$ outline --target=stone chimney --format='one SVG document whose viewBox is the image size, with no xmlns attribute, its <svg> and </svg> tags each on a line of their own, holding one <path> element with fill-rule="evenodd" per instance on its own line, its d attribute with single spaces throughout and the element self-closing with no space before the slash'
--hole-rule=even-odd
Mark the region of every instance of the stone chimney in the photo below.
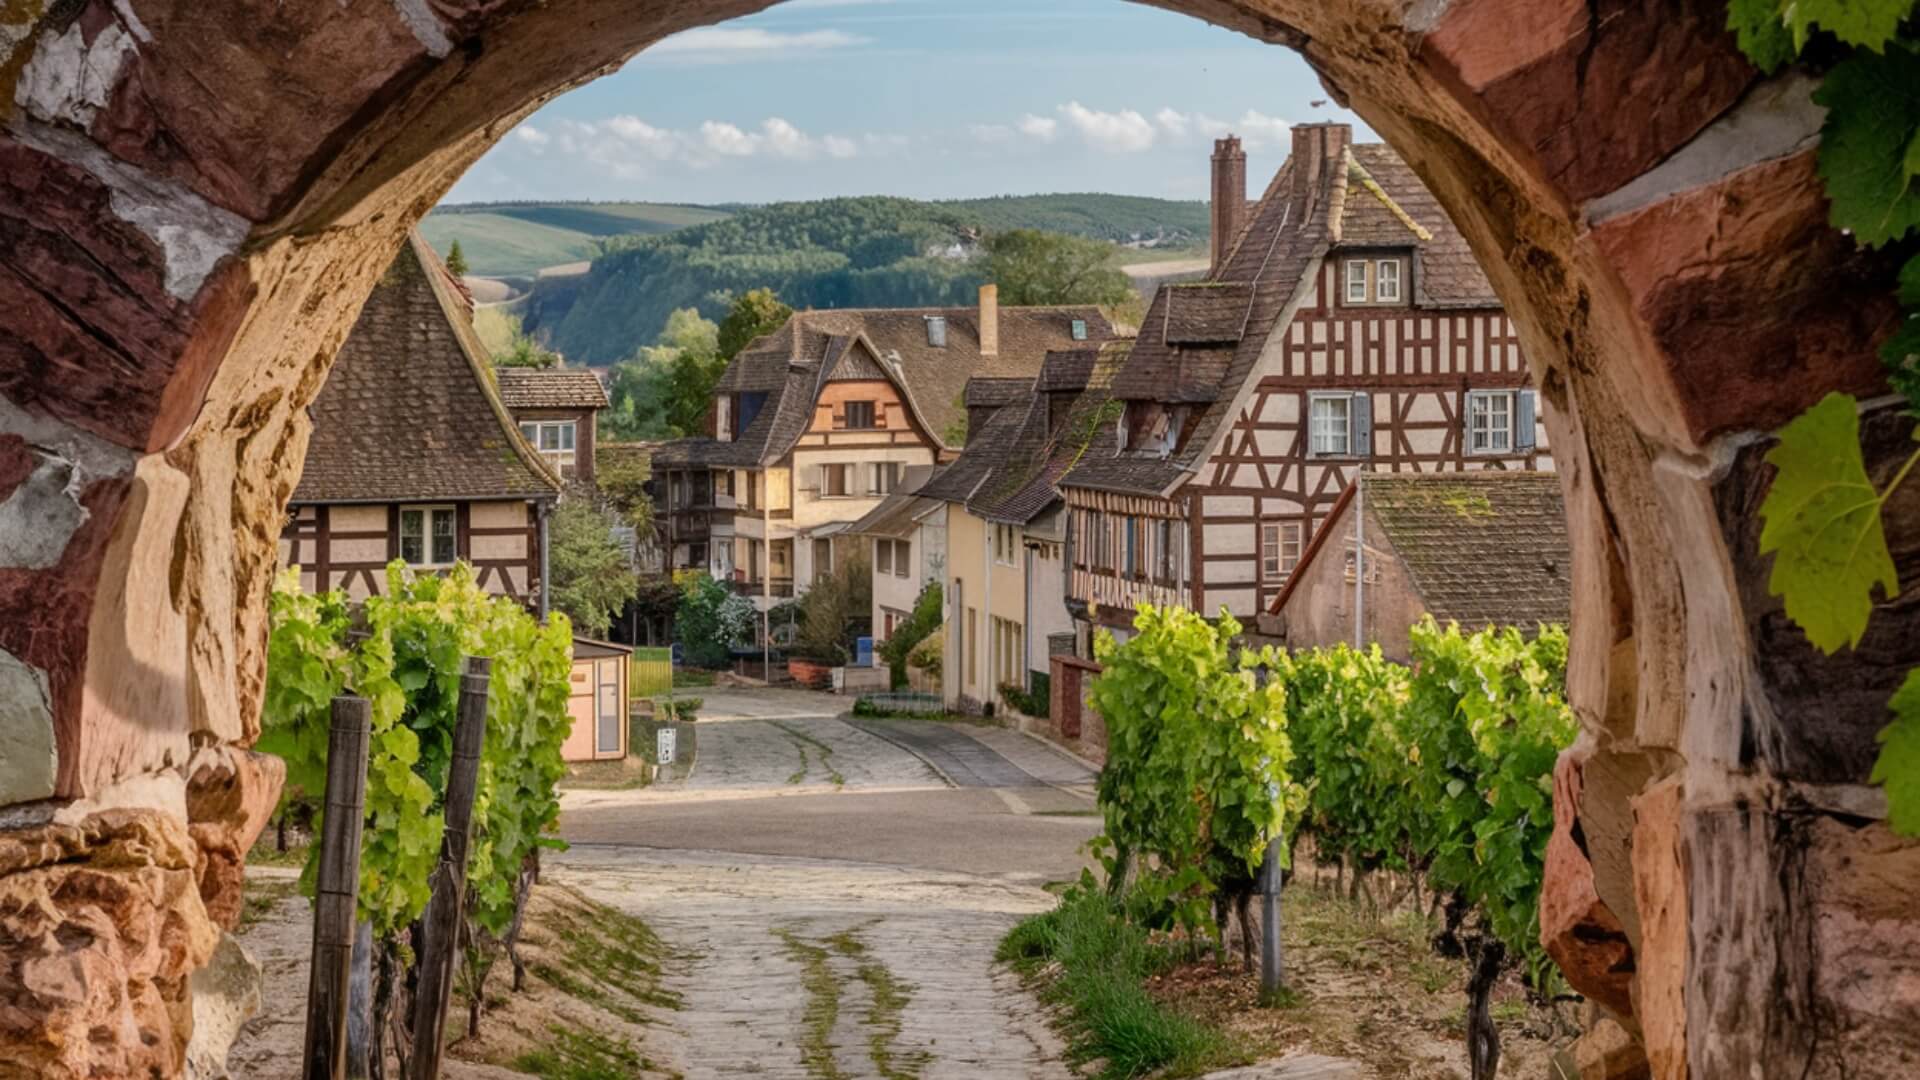
<svg viewBox="0 0 1920 1080">
<path fill-rule="evenodd" d="M 1246 157 L 1238 136 L 1228 136 L 1216 141 L 1212 161 L 1211 220 L 1211 273 L 1216 274 L 1220 271 L 1239 231 L 1245 220 L 1247 179 Z"/>
<path fill-rule="evenodd" d="M 979 287 L 979 352 L 982 357 L 994 357 L 998 355 L 999 333 L 999 315 L 997 285 L 991 282 Z"/>
<path fill-rule="evenodd" d="M 1341 161 L 1351 141 L 1351 127 L 1341 123 L 1298 124 L 1291 129 L 1291 162 L 1294 170 L 1291 179 L 1291 195 L 1297 201 L 1304 201 L 1312 190 L 1323 184 L 1328 163 Z"/>
</svg>

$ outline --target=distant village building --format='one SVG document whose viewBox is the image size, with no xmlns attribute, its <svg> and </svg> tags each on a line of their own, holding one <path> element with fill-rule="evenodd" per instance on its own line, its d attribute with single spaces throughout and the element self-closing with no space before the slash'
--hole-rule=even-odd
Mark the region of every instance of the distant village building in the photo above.
<svg viewBox="0 0 1920 1080">
<path fill-rule="evenodd" d="M 1211 615 L 1224 608 L 1248 623 L 1277 597 L 1341 494 L 1362 470 L 1390 473 L 1550 468 L 1538 405 L 1514 328 L 1462 237 L 1409 168 L 1384 145 L 1353 145 L 1347 125 L 1317 124 L 1294 127 L 1291 155 L 1257 202 L 1246 203 L 1245 157 L 1236 138 L 1219 140 L 1214 153 L 1213 266 L 1204 281 L 1159 288 L 1133 346 L 1111 382 L 1118 409 L 1061 484 L 1069 507 L 1067 600 L 1083 632 L 1109 627 L 1123 636 L 1137 603 L 1173 604 Z"/>
<path fill-rule="evenodd" d="M 873 581 L 872 632 L 876 642 L 886 641 L 911 614 L 926 584 L 943 582 L 947 559 L 945 503 L 918 494 L 933 474 L 933 466 L 912 466 L 905 471 L 899 488 L 846 530 L 849 536 L 864 538 L 870 545 Z"/>
<path fill-rule="evenodd" d="M 948 553 L 945 591 L 947 636 L 942 687 L 949 706 L 964 710 L 998 704 L 1003 686 L 1032 691 L 1036 674 L 1046 675 L 1053 641 L 1074 631 L 1064 599 L 1066 506 L 1058 485 L 1117 411 L 1109 396 L 1110 381 L 1127 348 L 1121 341 L 1098 346 L 1050 352 L 1033 380 L 976 379 L 967 386 L 972 431 L 966 451 L 919 491 L 922 497 L 944 502 Z"/>
<path fill-rule="evenodd" d="M 673 538 L 673 566 L 706 568 L 764 607 L 795 595 L 832 572 L 850 542 L 865 544 L 848 530 L 900 487 L 908 469 L 956 457 L 965 427 L 963 390 L 973 374 L 1032 378 L 1048 350 L 1110 339 L 1115 330 L 1096 307 L 999 308 L 996 289 L 986 285 L 977 308 L 806 311 L 793 314 L 781 328 L 750 343 L 729 365 L 716 386 L 714 437 L 665 443 L 655 454 L 656 474 L 666 477 L 669 521 L 681 510 L 705 512 L 703 526 L 689 518 L 685 542 Z M 674 495 L 673 476 L 682 476 L 684 504 Z"/>
<path fill-rule="evenodd" d="M 596 420 L 600 411 L 608 407 L 608 398 L 598 373 L 584 368 L 547 368 L 503 367 L 495 370 L 501 398 L 527 441 L 535 447 L 564 480 L 591 486 L 595 483 Z"/>
<path fill-rule="evenodd" d="M 1388 658 L 1410 660 L 1409 629 L 1425 613 L 1472 631 L 1492 625 L 1518 627 L 1529 634 L 1543 624 L 1567 624 L 1571 606 L 1571 561 L 1560 478 L 1550 473 L 1484 471 L 1468 473 L 1365 473 L 1342 494 L 1273 604 L 1273 615 L 1259 620 L 1260 629 L 1292 648 L 1314 648 L 1340 643 L 1379 644 Z"/>
<path fill-rule="evenodd" d="M 443 570 L 462 560 L 473 564 L 481 588 L 521 601 L 544 614 L 545 520 L 563 485 L 555 463 L 541 456 L 521 435 L 495 383 L 489 354 L 472 329 L 470 301 L 417 231 L 411 234 L 370 295 L 310 411 L 313 423 L 300 480 L 293 493 L 280 543 L 281 563 L 300 565 L 302 585 L 311 590 L 342 589 L 356 601 L 384 591 L 386 565 L 396 558 L 421 571 Z"/>
</svg>

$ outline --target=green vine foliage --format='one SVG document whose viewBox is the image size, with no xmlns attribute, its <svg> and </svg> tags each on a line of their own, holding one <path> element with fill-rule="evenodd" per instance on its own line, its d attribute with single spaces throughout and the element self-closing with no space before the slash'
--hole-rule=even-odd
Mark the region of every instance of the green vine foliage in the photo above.
<svg viewBox="0 0 1920 1080">
<path fill-rule="evenodd" d="M 1213 936 L 1210 897 L 1224 882 L 1249 879 L 1257 871 L 1269 840 L 1283 837 L 1305 798 L 1287 771 L 1294 754 L 1287 736 L 1284 680 L 1256 674 L 1283 662 L 1276 652 L 1233 655 L 1232 643 L 1241 626 L 1223 612 L 1217 626 L 1184 609 L 1142 606 L 1135 620 L 1136 635 L 1120 646 L 1104 631 L 1096 641 L 1096 655 L 1106 670 L 1090 685 L 1091 702 L 1108 726 L 1108 757 L 1097 788 L 1106 830 L 1099 843 L 1126 853 L 1135 868 L 1137 897 L 1199 938 Z M 1123 870 L 1117 857 L 1106 858 L 1109 874 Z"/>
<path fill-rule="evenodd" d="M 559 752 L 571 722 L 566 712 L 572 629 L 563 615 L 541 627 L 522 605 L 481 591 L 464 563 L 442 576 L 415 576 L 397 562 L 388 568 L 386 595 L 368 599 L 355 616 L 341 593 L 303 594 L 295 569 L 282 575 L 273 591 L 263 748 L 287 759 L 290 779 L 310 793 L 324 790 L 330 701 L 342 691 L 367 697 L 372 713 L 359 908 L 378 939 L 389 941 L 424 911 L 444 829 L 443 808 L 463 658 L 469 654 L 493 659 L 469 867 L 470 914 L 477 926 L 498 936 L 512 920 L 519 869 L 537 848 L 560 843 L 548 835 L 558 819 L 557 782 L 565 770 Z M 301 879 L 310 895 L 319 851 L 316 845 Z"/>
<path fill-rule="evenodd" d="M 1552 819 L 1552 772 L 1559 753 L 1573 742 L 1579 727 L 1565 699 L 1566 632 L 1547 626 L 1530 638 L 1512 627 L 1468 633 L 1428 618 L 1412 629 L 1412 666 L 1387 661 L 1378 650 L 1340 646 L 1291 654 L 1271 649 L 1235 654 L 1231 643 L 1241 628 L 1228 616 L 1213 625 L 1185 611 L 1142 607 L 1135 621 L 1136 636 L 1118 647 L 1104 634 L 1096 650 L 1106 670 L 1091 684 L 1091 701 L 1108 726 L 1108 759 L 1098 789 L 1106 828 L 1102 843 L 1133 854 L 1149 910 L 1164 910 L 1196 936 L 1212 934 L 1205 901 L 1214 891 L 1252 875 L 1269 839 L 1311 835 L 1321 856 L 1338 855 L 1362 867 L 1421 872 L 1436 890 L 1460 893 L 1481 916 L 1482 925 L 1525 965 L 1535 988 L 1545 988 L 1551 967 L 1539 940 L 1538 903 Z"/>
<path fill-rule="evenodd" d="M 1867 248 L 1907 249 L 1896 290 L 1903 317 L 1881 349 L 1890 384 L 1920 418 L 1920 256 L 1913 243 L 1920 233 L 1920 7 L 1914 0 L 1729 0 L 1728 23 L 1744 53 L 1766 73 L 1798 60 L 1822 76 L 1813 100 L 1826 110 L 1818 164 L 1830 200 L 1830 222 Z M 1920 460 L 1917 449 L 1884 488 L 1875 489 L 1859 441 L 1859 404 L 1847 395 L 1831 394 L 1783 428 L 1767 460 L 1777 471 L 1762 508 L 1761 552 L 1774 557 L 1770 588 L 1815 646 L 1828 653 L 1859 644 L 1869 625 L 1876 588 L 1888 600 L 1898 594 L 1899 581 L 1883 530 L 1881 508 Z M 1920 836 L 1920 692 L 1912 692 L 1920 675 L 1917 667 L 1889 704 L 1895 718 L 1880 735 L 1881 752 L 1869 779 L 1886 789 L 1891 827 L 1903 835 Z"/>
</svg>

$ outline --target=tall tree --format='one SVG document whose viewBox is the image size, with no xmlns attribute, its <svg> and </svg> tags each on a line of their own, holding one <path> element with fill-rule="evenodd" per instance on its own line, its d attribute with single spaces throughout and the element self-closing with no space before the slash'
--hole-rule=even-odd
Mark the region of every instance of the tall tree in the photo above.
<svg viewBox="0 0 1920 1080">
<path fill-rule="evenodd" d="M 755 288 L 733 299 L 727 314 L 719 326 L 718 337 L 718 350 L 722 358 L 729 361 L 754 339 L 779 328 L 792 315 L 792 308 L 779 300 L 773 290 L 766 288 Z"/>
<path fill-rule="evenodd" d="M 452 244 L 445 259 L 445 264 L 448 271 L 457 277 L 464 277 L 469 271 L 469 266 L 459 241 L 455 239 Z"/>
<path fill-rule="evenodd" d="M 690 307 L 674 311 L 656 345 L 643 347 L 630 359 L 615 366 L 610 382 L 610 408 L 602 418 L 602 430 L 612 439 L 623 440 L 687 436 L 703 432 L 715 384 L 727 363 L 719 354 L 719 328 Z"/>
<path fill-rule="evenodd" d="M 985 243 L 983 267 L 988 281 L 998 284 L 1001 302 L 1012 306 L 1065 304 L 1124 305 L 1135 295 L 1131 281 L 1117 264 L 1117 249 L 1107 241 L 1028 229 L 1015 229 L 991 235 Z"/>
<path fill-rule="evenodd" d="M 613 539 L 611 518 L 581 492 L 562 500 L 550 521 L 549 554 L 553 607 L 568 614 L 578 632 L 591 637 L 605 637 L 613 619 L 638 593 L 638 581 L 621 546 Z"/>
</svg>

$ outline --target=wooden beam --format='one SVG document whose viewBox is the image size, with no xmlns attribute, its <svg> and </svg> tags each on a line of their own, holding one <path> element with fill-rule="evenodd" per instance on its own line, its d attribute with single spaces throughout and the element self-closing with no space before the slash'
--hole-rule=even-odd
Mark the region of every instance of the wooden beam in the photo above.
<svg viewBox="0 0 1920 1080">
<path fill-rule="evenodd" d="M 306 1080 L 340 1080 L 345 1076 L 348 1015 L 370 725 L 370 703 L 364 698 L 342 696 L 332 702 L 320 860 L 317 875 L 306 1026 L 301 1076 Z"/>
</svg>

